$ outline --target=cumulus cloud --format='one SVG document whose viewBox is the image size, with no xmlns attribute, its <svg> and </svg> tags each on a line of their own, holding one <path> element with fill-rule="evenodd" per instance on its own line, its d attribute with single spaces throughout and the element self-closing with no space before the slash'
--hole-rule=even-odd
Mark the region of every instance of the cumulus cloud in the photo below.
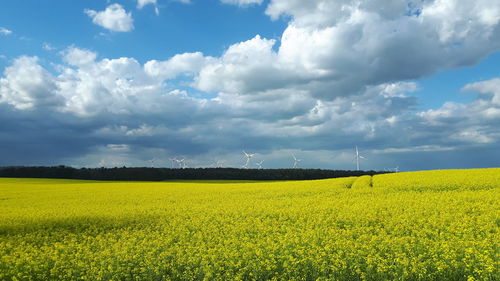
<svg viewBox="0 0 500 281">
<path fill-rule="evenodd" d="M 442 70 L 474 64 L 500 47 L 500 12 L 491 1 L 477 1 L 462 3 L 455 0 L 445 1 L 412 1 L 408 3 L 400 1 L 292 1 L 272 0 L 267 7 L 267 14 L 274 18 L 285 15 L 292 18 L 281 38 L 279 48 L 275 50 L 276 41 L 259 37 L 232 45 L 222 57 L 203 68 L 197 80 L 197 86 L 200 90 L 246 93 L 253 93 L 257 90 L 268 90 L 288 87 L 293 84 L 295 88 L 310 91 L 315 97 L 332 100 L 336 97 L 361 93 L 365 86 L 425 77 Z"/>
<path fill-rule="evenodd" d="M 473 83 L 467 85 L 462 89 L 463 91 L 474 92 L 481 94 L 481 99 L 483 102 L 483 104 L 487 104 L 493 106 L 500 107 L 500 78 L 495 78 L 490 80 Z"/>
<path fill-rule="evenodd" d="M 312 27 L 319 27 L 332 26 L 347 20 L 358 11 L 364 11 L 377 14 L 387 20 L 395 19 L 405 15 L 415 15 L 422 9 L 423 1 L 417 0 L 404 1 L 392 0 L 386 1 L 382 0 L 360 1 L 338 0 L 313 0 L 309 1 L 291 0 L 271 0 L 266 10 L 266 14 L 270 16 L 273 20 L 283 16 L 287 16 L 292 18 L 294 24 L 303 27 L 307 26 Z"/>
<path fill-rule="evenodd" d="M 280 79 L 281 73 L 286 74 L 286 72 L 281 72 L 280 66 L 272 64 L 276 61 L 276 54 L 271 50 L 276 41 L 264 39 L 257 35 L 256 37 L 250 40 L 232 45 L 226 51 L 222 57 L 214 60 L 202 68 L 197 79 L 196 84 L 197 88 L 204 91 L 214 92 L 245 93 L 269 89 L 279 88 L 278 84 L 284 83 Z"/>
<path fill-rule="evenodd" d="M 0 34 L 4 35 L 8 35 L 12 34 L 12 31 L 6 28 L 2 27 L 0 27 Z"/>
<path fill-rule="evenodd" d="M 155 103 L 151 99 L 162 90 L 162 83 L 151 79 L 143 70 L 141 65 L 134 59 L 130 58 L 106 59 L 99 61 L 92 61 L 95 57 L 84 55 L 88 51 L 77 50 L 79 51 L 72 50 L 66 56 L 66 60 L 70 65 L 76 67 L 63 67 L 61 73 L 58 77 L 58 85 L 59 91 L 65 98 L 66 102 L 63 111 L 72 112 L 81 115 L 93 115 L 105 112 L 126 114 L 133 112 L 138 112 L 154 107 Z"/>
<path fill-rule="evenodd" d="M 30 158 L 32 163 L 45 158 L 69 157 L 75 154 L 93 151 L 98 154 L 104 151 L 116 151 L 117 147 L 109 144 L 119 144 L 128 145 L 133 153 L 155 147 L 165 152 L 176 153 L 197 153 L 207 149 L 202 136 L 196 133 L 194 126 L 201 126 L 205 121 L 220 118 L 226 110 L 219 102 L 190 97 L 185 91 L 171 88 L 161 76 L 165 75 L 175 80 L 176 73 L 181 74 L 198 66 L 186 67 L 187 62 L 175 57 L 170 60 L 169 72 L 152 75 L 146 72 L 145 67 L 132 58 L 121 58 L 96 60 L 97 55 L 88 50 L 71 47 L 61 53 L 64 63 L 55 67 L 56 73 L 50 73 L 38 61 L 37 57 L 21 57 L 15 60 L 11 66 L 7 67 L 0 81 L 0 120 L 7 120 L 2 126 L 0 151 L 4 154 L 3 148 L 13 145 L 26 146 L 26 159 Z M 59 150 L 51 156 L 41 153 L 35 153 L 40 146 L 28 143 L 24 144 L 22 139 L 36 139 L 45 142 L 44 151 Z M 69 139 L 78 135 L 78 141 L 72 140 L 64 143 L 67 148 L 58 150 L 61 142 Z M 1 163 L 15 163 L 12 158 Z M 104 145 L 106 150 L 98 150 Z M 175 70 L 175 65 L 181 68 Z"/>
<path fill-rule="evenodd" d="M 176 55 L 168 60 L 164 61 L 160 61 L 154 60 L 149 61 L 143 66 L 147 74 L 153 77 L 157 77 L 163 79 L 170 79 L 175 77 L 181 74 L 197 74 L 203 66 L 213 59 L 209 57 L 205 57 L 200 51 L 195 53 L 185 53 Z"/>
<path fill-rule="evenodd" d="M 169 120 L 173 126 L 181 127 L 190 122 L 189 115 L 201 118 L 210 115 L 217 116 L 219 102 L 191 97 L 186 91 L 177 89 L 175 84 L 170 85 L 167 81 L 181 75 L 189 75 L 199 70 L 206 59 L 201 53 L 188 53 L 175 56 L 165 61 L 151 61 L 141 64 L 133 58 L 121 57 L 122 58 L 97 60 L 97 54 L 91 51 L 74 47 L 70 47 L 60 53 L 65 64 L 55 66 L 57 73 L 51 73 L 41 66 L 36 57 L 21 57 L 15 60 L 13 64 L 6 68 L 4 76 L 0 81 L 0 103 L 10 104 L 19 110 L 32 109 L 43 110 L 48 107 L 62 114 L 68 114 L 84 118 L 91 118 L 104 115 L 155 116 L 164 121 Z"/>
<path fill-rule="evenodd" d="M 110 120 L 95 127 L 96 136 L 107 138 L 109 143 L 116 143 L 124 138 L 151 138 L 153 144 L 166 137 L 173 139 L 170 145 L 182 151 L 182 144 L 190 143 L 201 150 L 218 145 L 220 150 L 226 147 L 239 146 L 244 139 L 261 139 L 262 147 L 296 142 L 297 147 L 304 138 L 312 140 L 334 130 L 339 137 L 345 133 L 358 136 L 374 129 L 378 123 L 389 126 L 385 120 L 412 106 L 414 99 L 403 94 L 416 88 L 412 83 L 390 84 L 367 88 L 363 96 L 355 101 L 346 98 L 328 102 L 317 100 L 304 91 L 291 92 L 283 90 L 257 93 L 253 96 L 220 93 L 215 99 L 195 98 L 180 90 L 169 90 L 166 82 L 185 72 L 195 71 L 201 67 L 201 54 L 186 54 L 174 57 L 164 62 L 148 62 L 143 66 L 131 58 L 106 59 L 96 60 L 96 54 L 87 50 L 70 47 L 62 53 L 66 65 L 59 65 L 57 75 L 50 74 L 39 65 L 36 59 L 22 58 L 9 68 L 2 82 L 2 102 L 13 105 L 18 109 L 42 109 L 48 106 L 49 96 L 60 101 L 52 106 L 57 112 L 84 120 Z M 43 81 L 51 81 L 48 85 L 41 82 L 30 86 L 23 94 L 42 92 L 46 95 L 31 96 L 27 101 L 12 99 L 20 96 L 17 89 L 23 88 L 16 85 L 20 71 L 32 71 L 27 77 L 45 76 Z M 240 59 L 236 49 L 228 53 L 227 59 Z M 323 145 L 314 140 L 310 146 Z M 155 64 L 160 64 L 156 71 L 151 70 Z M 37 80 L 29 79 L 32 84 Z"/>
<path fill-rule="evenodd" d="M 134 28 L 132 14 L 129 12 L 128 14 L 126 11 L 120 4 L 111 4 L 103 11 L 98 11 L 87 9 L 86 8 L 85 12 L 88 16 L 92 18 L 93 23 L 98 25 L 109 30 L 119 32 L 126 32 L 130 31 Z"/>
<path fill-rule="evenodd" d="M 47 139 L 47 150 L 59 149 L 60 141 L 55 141 L 59 133 L 65 135 L 66 147 L 60 154 L 61 159 L 82 165 L 144 165 L 148 159 L 160 156 L 166 159 L 175 155 L 182 155 L 192 159 L 192 165 L 202 165 L 217 155 L 225 155 L 226 165 L 239 166 L 241 148 L 256 152 L 272 167 L 282 167 L 292 153 L 303 155 L 306 165 L 332 165 L 334 160 L 337 168 L 349 167 L 352 144 L 361 144 L 366 155 L 372 153 L 371 163 L 365 163 L 366 167 L 377 168 L 377 163 L 393 164 L 382 156 L 388 154 L 397 160 L 408 153 L 425 152 L 443 153 L 472 145 L 495 145 L 500 138 L 497 128 L 500 118 L 497 98 L 499 78 L 466 85 L 463 90 L 479 93 L 478 99 L 468 104 L 450 103 L 439 109 L 417 112 L 417 97 L 409 94 L 419 89 L 415 82 L 396 82 L 367 86 L 355 96 L 341 96 L 331 100 L 318 99 L 305 90 L 285 89 L 257 91 L 253 94 L 218 93 L 216 98 L 192 97 L 188 91 L 169 88 L 170 80 L 186 72 L 196 72 L 200 67 L 201 54 L 186 54 L 163 61 L 148 64 L 166 64 L 156 72 L 132 58 L 98 59 L 96 54 L 88 50 L 71 47 L 61 53 L 65 64 L 57 67 L 58 73 L 52 75 L 40 65 L 36 58 L 21 57 L 8 67 L 0 83 L 2 115 L 31 120 L 36 116 L 44 115 L 40 130 L 26 130 L 25 138 L 35 134 Z M 22 127 L 29 123 L 7 118 Z M 76 142 L 67 138 L 76 134 L 80 139 Z M 8 133 L 15 129 L 7 127 L 4 133 Z"/>
<path fill-rule="evenodd" d="M 68 48 L 62 52 L 63 56 L 63 60 L 70 65 L 75 66 L 83 66 L 88 65 L 96 61 L 97 54 L 91 51 L 79 48 L 73 47 L 69 47 L 71 48 Z"/>
<path fill-rule="evenodd" d="M 37 57 L 32 57 L 22 56 L 14 61 L 12 65 L 6 68 L 4 72 L 4 77 L 0 79 L 0 102 L 8 103 L 20 110 L 31 109 L 38 106 L 43 107 L 51 107 L 59 104 L 60 100 L 59 96 L 53 94 L 56 87 L 56 81 L 46 70 L 39 65 Z"/>
</svg>

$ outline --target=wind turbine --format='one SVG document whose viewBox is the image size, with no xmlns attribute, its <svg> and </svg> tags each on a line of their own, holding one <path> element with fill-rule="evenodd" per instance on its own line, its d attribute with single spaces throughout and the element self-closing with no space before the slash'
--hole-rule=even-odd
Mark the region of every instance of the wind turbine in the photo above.
<svg viewBox="0 0 500 281">
<path fill-rule="evenodd" d="M 175 158 L 169 158 L 169 159 L 171 162 L 171 168 L 174 168 L 174 162 L 178 161 L 177 160 L 177 158 L 173 157 Z"/>
<path fill-rule="evenodd" d="M 261 160 L 261 161 L 256 163 L 256 164 L 258 168 L 258 169 L 262 169 L 262 164 L 264 161 L 265 160 Z"/>
<path fill-rule="evenodd" d="M 360 155 L 358 148 L 358 146 L 356 146 L 355 148 L 356 156 L 355 154 L 356 159 L 356 163 L 357 171 L 361 170 L 360 169 L 359 160 L 362 159 L 366 159 L 365 157 Z"/>
<path fill-rule="evenodd" d="M 222 167 L 222 166 L 224 162 L 225 161 L 218 160 L 214 160 L 214 167 L 218 168 Z"/>
<path fill-rule="evenodd" d="M 154 167 L 155 159 L 154 158 L 148 161 L 151 163 L 151 167 Z"/>
<path fill-rule="evenodd" d="M 396 167 L 392 170 L 396 173 L 400 172 L 399 171 L 399 166 Z"/>
<path fill-rule="evenodd" d="M 301 159 L 299 159 L 295 157 L 296 156 L 292 154 L 292 155 L 294 159 L 294 163 L 293 168 L 296 168 L 299 162 L 303 160 Z"/>
<path fill-rule="evenodd" d="M 178 159 L 174 160 L 178 163 L 179 167 L 180 168 L 184 168 L 185 162 L 184 164 L 185 158 L 181 158 L 183 159 Z"/>
<path fill-rule="evenodd" d="M 241 167 L 246 168 L 248 168 L 248 166 L 250 163 L 251 158 L 255 156 L 255 153 L 251 154 L 253 153 L 248 153 L 243 150 L 243 152 L 246 158 L 247 158 L 246 163 Z"/>
</svg>

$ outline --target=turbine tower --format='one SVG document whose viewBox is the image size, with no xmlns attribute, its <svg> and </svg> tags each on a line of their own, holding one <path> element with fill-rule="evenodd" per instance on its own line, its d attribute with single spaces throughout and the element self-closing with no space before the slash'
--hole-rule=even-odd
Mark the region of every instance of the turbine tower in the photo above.
<svg viewBox="0 0 500 281">
<path fill-rule="evenodd" d="M 175 164 L 173 163 L 177 162 L 177 158 L 175 157 L 171 158 L 168 159 L 171 161 L 171 168 L 174 168 Z"/>
<path fill-rule="evenodd" d="M 294 161 L 293 168 L 296 168 L 299 162 L 303 160 L 301 159 L 299 159 L 295 157 L 296 156 L 292 154 Z"/>
<path fill-rule="evenodd" d="M 355 154 L 356 159 L 356 163 L 357 171 L 361 170 L 360 169 L 359 160 L 362 159 L 366 159 L 365 157 L 360 155 L 358 148 L 358 145 L 357 147 L 356 145 L 355 150 L 356 156 Z"/>
<path fill-rule="evenodd" d="M 151 167 L 153 168 L 154 167 L 155 159 L 154 158 L 148 161 L 151 163 Z"/>
<path fill-rule="evenodd" d="M 251 154 L 253 153 L 248 153 L 243 150 L 243 152 L 246 158 L 247 158 L 246 163 L 241 167 L 246 168 L 248 168 L 248 166 L 250 163 L 251 158 L 255 156 L 255 153 Z"/>
</svg>

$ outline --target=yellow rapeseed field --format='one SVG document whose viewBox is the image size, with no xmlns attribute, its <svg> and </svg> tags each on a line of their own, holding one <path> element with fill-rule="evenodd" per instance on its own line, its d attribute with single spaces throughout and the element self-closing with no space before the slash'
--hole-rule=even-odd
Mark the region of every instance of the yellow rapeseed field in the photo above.
<svg viewBox="0 0 500 281">
<path fill-rule="evenodd" d="M 0 179 L 0 280 L 469 280 L 499 280 L 500 169 L 480 169 L 400 173 L 368 177 L 305 181 L 247 183 L 243 182 L 108 182 L 32 179 Z"/>
</svg>

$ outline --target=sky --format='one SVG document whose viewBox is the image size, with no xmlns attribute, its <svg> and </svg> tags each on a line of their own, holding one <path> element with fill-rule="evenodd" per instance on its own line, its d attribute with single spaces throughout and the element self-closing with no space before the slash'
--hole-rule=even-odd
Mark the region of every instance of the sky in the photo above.
<svg viewBox="0 0 500 281">
<path fill-rule="evenodd" d="M 497 0 L 130 0 L 107 1 L 103 0 L 3 0 L 0 9 L 0 166 L 35 165 L 66 165 L 78 167 L 150 166 L 172 167 L 172 158 L 183 159 L 189 167 L 242 167 L 247 161 L 242 151 L 255 154 L 248 167 L 255 167 L 262 161 L 262 168 L 290 168 L 297 157 L 299 168 L 355 169 L 355 145 L 366 159 L 361 159 L 361 170 L 407 170 L 500 167 L 500 6 Z"/>
</svg>

